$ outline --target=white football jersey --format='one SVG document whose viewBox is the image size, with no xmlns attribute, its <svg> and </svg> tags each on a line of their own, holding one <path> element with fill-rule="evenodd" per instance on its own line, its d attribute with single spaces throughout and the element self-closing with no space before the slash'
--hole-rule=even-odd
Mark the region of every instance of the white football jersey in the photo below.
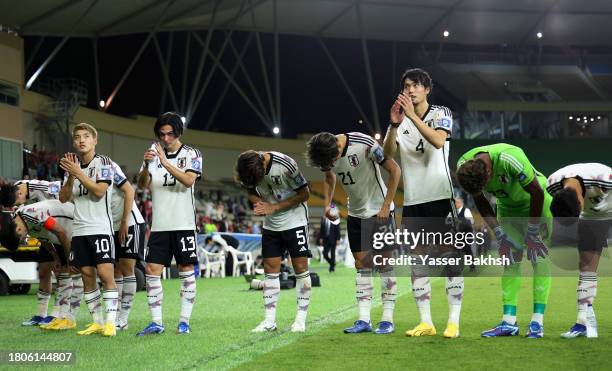
<svg viewBox="0 0 612 371">
<path fill-rule="evenodd" d="M 299 170 L 296 162 L 290 157 L 278 152 L 268 152 L 270 156 L 270 160 L 266 169 L 264 178 L 256 187 L 257 194 L 265 201 L 272 204 L 276 204 L 293 196 L 301 189 L 308 186 L 307 182 Z M 307 225 L 308 221 L 308 211 L 306 203 L 301 203 L 292 208 L 266 216 L 263 227 L 268 230 L 277 231 L 287 230 Z"/>
<path fill-rule="evenodd" d="M 330 170 L 337 174 L 339 180 L 348 196 L 348 215 L 363 219 L 376 216 L 382 207 L 387 193 L 387 188 L 382 178 L 379 165 L 385 161 L 383 148 L 370 136 L 357 132 L 346 133 L 347 142 L 341 155 Z M 394 211 L 393 202 L 389 210 Z"/>
<path fill-rule="evenodd" d="M 188 188 L 174 178 L 161 164 L 157 155 L 148 165 L 148 171 L 151 177 L 152 211 L 152 231 L 196 230 L 196 217 L 194 191 L 195 184 Z M 197 179 L 201 179 L 202 163 L 202 156 L 200 151 L 183 144 L 176 153 L 165 153 L 169 162 L 180 170 L 186 172 L 192 172 L 197 174 Z"/>
<path fill-rule="evenodd" d="M 27 227 L 29 236 L 34 237 L 41 241 L 47 241 L 54 244 L 61 244 L 55 234 L 50 231 L 56 223 L 60 225 L 66 230 L 69 239 L 71 238 L 73 231 L 74 204 L 70 202 L 62 203 L 58 200 L 47 200 L 27 205 L 23 205 L 18 208 L 16 212 L 23 220 Z"/>
<path fill-rule="evenodd" d="M 113 187 L 114 187 L 111 199 L 111 206 L 113 222 L 113 227 L 115 231 L 119 231 L 121 224 L 121 220 L 123 216 L 125 193 L 119 188 L 128 180 L 119 165 L 113 162 Z M 128 223 L 128 227 L 136 224 L 140 224 L 144 223 L 144 219 L 141 214 L 137 206 L 135 201 L 132 202 L 132 210 L 130 214 L 130 218 Z"/>
<path fill-rule="evenodd" d="M 580 217 L 586 219 L 612 219 L 612 169 L 605 165 L 598 163 L 580 163 L 567 166 L 558 170 L 549 176 L 547 183 L 547 190 L 552 195 L 563 189 L 563 180 L 569 178 L 578 178 L 581 182 L 585 190 L 584 199 L 584 207 Z"/>
<path fill-rule="evenodd" d="M 78 179 L 74 179 L 72 190 L 74 209 L 73 236 L 106 235 L 113 235 L 111 205 L 113 172 L 112 161 L 109 157 L 97 154 L 95 154 L 94 159 L 87 164 L 81 164 L 81 169 L 87 177 L 98 183 L 106 183 L 110 186 L 101 198 L 97 198 L 92 194 L 82 185 Z M 68 173 L 66 173 L 64 179 L 64 184 L 68 177 Z"/>
<path fill-rule="evenodd" d="M 59 192 L 61 188 L 61 181 L 31 180 L 22 180 L 15 182 L 15 185 L 27 184 L 27 189 L 26 202 L 37 202 L 45 200 L 54 199 L 59 199 Z"/>
<path fill-rule="evenodd" d="M 413 122 L 405 116 L 397 131 L 396 140 L 400 155 L 402 169 L 404 193 L 404 205 L 409 206 L 444 199 L 453 199 L 451 175 L 448 167 L 449 147 L 449 142 L 452 131 L 453 121 L 451 110 L 442 106 L 430 105 L 422 120 L 425 124 L 437 130 L 442 130 L 448 133 L 448 137 L 442 148 L 437 149 L 423 137 Z M 389 126 L 387 133 L 391 130 Z"/>
</svg>

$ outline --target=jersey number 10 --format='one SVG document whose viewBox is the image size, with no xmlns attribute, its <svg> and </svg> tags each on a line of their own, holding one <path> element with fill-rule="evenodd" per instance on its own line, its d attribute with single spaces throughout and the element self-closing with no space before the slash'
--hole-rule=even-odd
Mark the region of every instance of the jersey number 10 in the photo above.
<svg viewBox="0 0 612 371">
<path fill-rule="evenodd" d="M 96 249 L 96 253 L 107 253 L 110 249 L 110 244 L 108 239 L 96 239 L 94 243 L 95 243 Z"/>
<path fill-rule="evenodd" d="M 79 184 L 79 197 L 81 196 L 88 195 L 88 189 L 81 184 Z"/>
</svg>

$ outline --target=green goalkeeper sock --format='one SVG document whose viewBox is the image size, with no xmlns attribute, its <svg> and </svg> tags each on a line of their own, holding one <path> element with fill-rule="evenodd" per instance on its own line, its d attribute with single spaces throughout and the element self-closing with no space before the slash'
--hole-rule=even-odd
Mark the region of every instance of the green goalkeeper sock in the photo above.
<svg viewBox="0 0 612 371">
<path fill-rule="evenodd" d="M 549 260 L 542 260 L 538 259 L 538 262 L 534 266 L 533 292 L 534 304 L 532 320 L 537 322 L 543 325 L 543 317 L 548 300 L 552 281 L 550 271 Z"/>
<path fill-rule="evenodd" d="M 503 304 L 504 313 L 503 311 L 503 321 L 512 324 L 516 324 L 516 311 L 521 282 L 520 271 L 520 264 L 517 263 L 505 268 L 502 278 Z"/>
</svg>

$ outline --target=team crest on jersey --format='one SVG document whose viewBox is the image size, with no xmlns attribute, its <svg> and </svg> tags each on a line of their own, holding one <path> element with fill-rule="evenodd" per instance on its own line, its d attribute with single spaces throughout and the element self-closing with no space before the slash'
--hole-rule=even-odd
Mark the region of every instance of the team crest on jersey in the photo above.
<svg viewBox="0 0 612 371">
<path fill-rule="evenodd" d="M 509 180 L 507 176 L 505 175 L 500 175 L 499 178 L 500 183 L 504 184 L 508 184 L 509 182 Z"/>
<path fill-rule="evenodd" d="M 278 185 L 279 187 L 281 184 L 281 177 L 279 176 L 271 176 L 271 178 L 274 184 Z"/>
<path fill-rule="evenodd" d="M 184 169 L 186 166 L 186 158 L 184 157 L 180 157 L 182 158 L 178 158 L 177 163 L 177 167 L 181 169 Z"/>
<path fill-rule="evenodd" d="M 54 183 L 52 183 L 49 187 L 49 193 L 53 194 L 58 193 L 59 193 L 60 189 L 58 185 Z"/>
<path fill-rule="evenodd" d="M 87 173 L 89 178 L 93 178 L 95 173 L 95 168 L 89 168 Z"/>
<path fill-rule="evenodd" d="M 354 167 L 357 167 L 359 164 L 359 160 L 357 154 L 352 154 L 354 155 L 349 155 L 348 158 L 349 164 Z"/>
</svg>

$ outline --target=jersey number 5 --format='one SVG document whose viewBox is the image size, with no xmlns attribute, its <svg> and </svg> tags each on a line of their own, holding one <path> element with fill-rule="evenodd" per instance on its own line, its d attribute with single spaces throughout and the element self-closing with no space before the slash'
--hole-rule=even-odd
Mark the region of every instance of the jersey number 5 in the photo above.
<svg viewBox="0 0 612 371">
<path fill-rule="evenodd" d="M 304 230 L 296 230 L 296 234 L 297 240 L 298 245 L 305 245 L 306 243 L 306 238 L 304 235 Z"/>
<path fill-rule="evenodd" d="M 352 177 L 350 171 L 345 173 L 344 172 L 340 172 L 339 174 L 342 178 L 342 180 L 341 180 L 343 185 L 351 185 L 355 184 L 355 182 Z"/>
</svg>

